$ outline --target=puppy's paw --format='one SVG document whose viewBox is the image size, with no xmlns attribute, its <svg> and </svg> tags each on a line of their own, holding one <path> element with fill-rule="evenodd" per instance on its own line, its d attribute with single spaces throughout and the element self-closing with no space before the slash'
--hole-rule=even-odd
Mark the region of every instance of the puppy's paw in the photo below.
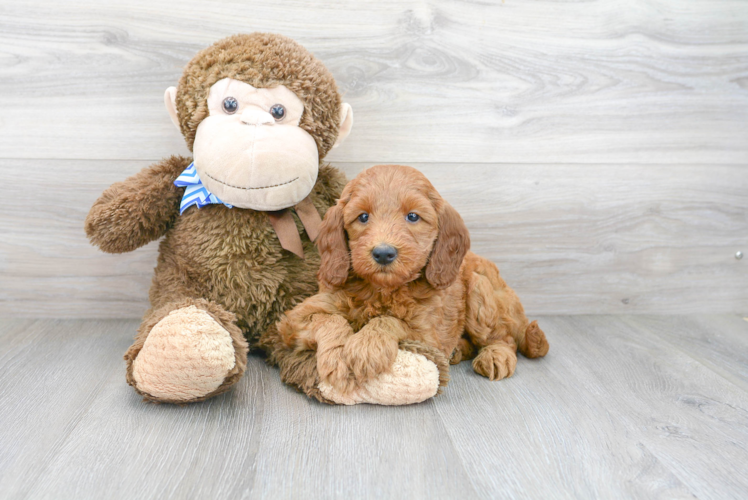
<svg viewBox="0 0 748 500">
<path fill-rule="evenodd" d="M 548 353 L 549 345 L 544 332 L 539 327 L 537 321 L 534 321 L 527 326 L 524 340 L 521 345 L 523 354 L 529 358 L 543 357 Z"/>
<path fill-rule="evenodd" d="M 343 346 L 340 346 L 324 352 L 325 353 L 318 352 L 317 357 L 317 368 L 320 380 L 325 383 L 333 387 L 338 391 L 342 393 L 350 392 L 354 388 L 356 384 L 355 380 L 346 362 L 343 357 Z"/>
<path fill-rule="evenodd" d="M 505 344 L 491 344 L 482 348 L 477 356 L 473 361 L 473 367 L 475 372 L 492 380 L 499 380 L 511 376 L 515 371 L 517 359 L 515 350 L 512 346 Z"/>
<path fill-rule="evenodd" d="M 398 343 L 396 339 L 386 335 L 382 335 L 372 332 L 362 331 L 346 340 L 343 350 L 343 357 L 353 376 L 359 384 L 363 383 L 391 370 L 398 353 Z"/>
<path fill-rule="evenodd" d="M 344 392 L 327 382 L 320 382 L 319 389 L 323 397 L 338 404 L 351 405 L 363 403 L 386 405 L 403 405 L 419 403 L 436 396 L 440 386 L 440 371 L 436 364 L 428 359 L 424 355 L 402 350 L 398 350 L 390 371 L 368 381 L 348 392 Z"/>
</svg>

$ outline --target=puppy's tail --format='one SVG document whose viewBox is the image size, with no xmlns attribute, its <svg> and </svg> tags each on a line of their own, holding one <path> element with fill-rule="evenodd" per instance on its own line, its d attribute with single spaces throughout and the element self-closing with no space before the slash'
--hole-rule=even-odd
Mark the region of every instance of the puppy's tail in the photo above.
<svg viewBox="0 0 748 500">
<path fill-rule="evenodd" d="M 516 339 L 519 351 L 527 358 L 533 358 L 542 357 L 546 355 L 549 349 L 549 345 L 545 335 L 538 325 L 537 321 L 532 321 L 527 327 L 524 333 L 524 336 L 521 335 Z"/>
</svg>

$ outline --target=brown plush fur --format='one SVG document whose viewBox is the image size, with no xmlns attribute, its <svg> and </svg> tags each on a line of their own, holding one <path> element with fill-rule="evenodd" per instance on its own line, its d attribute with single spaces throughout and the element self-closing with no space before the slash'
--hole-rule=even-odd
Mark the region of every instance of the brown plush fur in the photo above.
<svg viewBox="0 0 748 500">
<path fill-rule="evenodd" d="M 150 292 L 152 311 L 169 303 L 188 298 L 209 300 L 236 315 L 237 324 L 250 341 L 255 341 L 261 332 L 278 319 L 281 313 L 317 291 L 316 272 L 319 266 L 319 254 L 296 217 L 297 227 L 302 236 L 305 258 L 301 259 L 281 247 L 266 213 L 245 209 L 230 209 L 222 205 L 210 205 L 200 208 L 190 207 L 179 217 L 179 205 L 184 189 L 173 186 L 173 181 L 192 162 L 188 157 L 171 157 L 107 189 L 93 206 L 86 220 L 86 230 L 92 242 L 111 254 L 130 251 L 162 236 L 166 236 L 160 245 L 158 261 Z M 322 216 L 335 201 L 345 182 L 343 174 L 329 166 L 322 166 L 311 199 Z"/>
<path fill-rule="evenodd" d="M 517 348 L 528 358 L 543 356 L 549 351 L 546 337 L 535 321 L 529 324 L 517 295 L 506 285 L 494 263 L 469 252 L 469 234 L 459 214 L 442 199 L 427 179 L 418 171 L 409 167 L 388 165 L 369 168 L 346 186 L 337 205 L 329 210 L 323 222 L 318 243 L 323 259 L 318 275 L 322 290 L 287 313 L 274 330 L 270 329 L 261 342 L 273 342 L 278 350 L 285 348 L 284 358 L 306 358 L 315 350 L 320 373 L 313 376 L 331 383 L 342 390 L 350 390 L 388 370 L 402 342 L 417 341 L 440 351 L 446 361 L 449 356 L 456 362 L 476 356 L 473 364 L 475 371 L 493 380 L 510 376 L 515 370 Z M 376 263 L 371 254 L 373 248 L 384 243 L 398 250 L 396 260 L 385 267 Z M 416 224 L 405 220 L 411 211 L 421 218 Z M 361 213 L 369 213 L 369 220 L 363 224 L 358 218 Z M 302 388 L 307 382 L 298 379 L 295 384 Z"/>
<path fill-rule="evenodd" d="M 295 214 L 297 228 L 301 235 L 305 258 L 301 259 L 282 248 L 265 212 L 214 205 L 189 207 L 180 217 L 179 206 L 185 188 L 174 187 L 173 182 L 191 162 L 189 158 L 173 156 L 147 168 L 126 180 L 109 187 L 94 204 L 85 222 L 85 230 L 92 243 L 109 253 L 128 252 L 161 237 L 158 261 L 150 292 L 151 309 L 146 313 L 134 345 L 127 353 L 128 382 L 134 385 L 131 367 L 151 328 L 170 311 L 185 305 L 194 305 L 209 312 L 232 336 L 237 357 L 237 367 L 214 394 L 224 391 L 241 376 L 246 365 L 246 347 L 236 336 L 240 330 L 252 345 L 263 330 L 277 321 L 281 313 L 317 291 L 316 272 L 319 266 L 319 255 Z M 221 41 L 199 53 L 187 66 L 177 91 L 177 107 L 183 133 L 191 149 L 198 125 L 208 114 L 206 99 L 211 85 L 222 78 L 230 77 L 258 87 L 288 86 L 306 105 L 300 125 L 316 140 L 321 160 L 333 145 L 338 133 L 341 102 L 334 80 L 328 70 L 299 44 L 283 36 L 257 33 L 249 35 L 237 35 Z M 321 216 L 334 204 L 345 183 L 344 174 L 323 163 L 310 198 Z"/>
<path fill-rule="evenodd" d="M 299 126 L 310 134 L 316 141 L 320 159 L 324 158 L 334 144 L 337 137 L 340 119 L 341 99 L 334 78 L 327 68 L 301 45 L 288 37 L 267 33 L 251 33 L 232 36 L 221 40 L 198 53 L 186 66 L 177 90 L 176 103 L 182 132 L 191 152 L 198 124 L 208 115 L 207 98 L 211 86 L 220 80 L 228 77 L 242 81 L 260 89 L 283 85 L 295 93 L 304 104 L 304 112 Z"/>
</svg>

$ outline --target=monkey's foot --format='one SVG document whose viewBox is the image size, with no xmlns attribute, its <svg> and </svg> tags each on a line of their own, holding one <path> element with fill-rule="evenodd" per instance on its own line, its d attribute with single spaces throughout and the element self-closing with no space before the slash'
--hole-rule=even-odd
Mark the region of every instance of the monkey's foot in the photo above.
<svg viewBox="0 0 748 500">
<path fill-rule="evenodd" d="M 326 382 L 320 382 L 319 389 L 323 397 L 337 404 L 350 405 L 364 403 L 384 405 L 403 405 L 419 403 L 431 398 L 438 394 L 442 385 L 446 385 L 448 378 L 448 362 L 442 354 L 422 344 L 405 345 L 402 343 L 390 371 L 379 376 L 346 393 L 340 391 Z"/>
<path fill-rule="evenodd" d="M 230 333 L 206 311 L 192 305 L 172 311 L 155 324 L 132 363 L 132 373 L 129 382 L 147 399 L 158 402 L 181 403 L 200 401 L 225 390 L 241 376 L 238 370 L 244 371 L 242 364 L 237 367 L 237 356 Z"/>
</svg>

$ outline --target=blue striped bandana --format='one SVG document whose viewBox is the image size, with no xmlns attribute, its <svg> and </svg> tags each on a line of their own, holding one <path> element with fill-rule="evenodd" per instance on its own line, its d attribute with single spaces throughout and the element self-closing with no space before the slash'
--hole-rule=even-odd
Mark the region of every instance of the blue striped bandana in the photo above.
<svg viewBox="0 0 748 500">
<path fill-rule="evenodd" d="M 223 204 L 230 209 L 234 206 L 223 202 L 207 190 L 200 180 L 193 161 L 174 182 L 174 186 L 186 188 L 180 204 L 180 215 L 190 206 L 195 205 L 199 208 L 211 204 Z"/>
</svg>

